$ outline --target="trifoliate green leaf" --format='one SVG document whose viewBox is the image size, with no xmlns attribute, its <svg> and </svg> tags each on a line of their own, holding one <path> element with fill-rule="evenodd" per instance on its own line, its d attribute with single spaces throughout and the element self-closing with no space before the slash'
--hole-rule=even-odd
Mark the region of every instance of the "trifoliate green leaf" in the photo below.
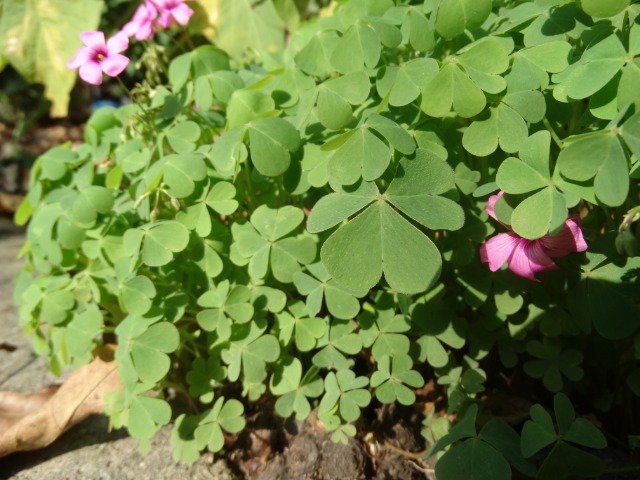
<svg viewBox="0 0 640 480">
<path fill-rule="evenodd" d="M 463 33 L 467 28 L 480 26 L 490 14 L 492 5 L 491 0 L 442 0 L 438 8 L 435 25 L 437 32 L 445 38 L 453 38 Z"/>
</svg>

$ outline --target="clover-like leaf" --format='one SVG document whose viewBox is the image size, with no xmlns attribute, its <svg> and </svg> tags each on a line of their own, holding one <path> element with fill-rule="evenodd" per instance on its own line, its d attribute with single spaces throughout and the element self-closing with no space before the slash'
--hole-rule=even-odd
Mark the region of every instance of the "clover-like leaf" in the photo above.
<svg viewBox="0 0 640 480">
<path fill-rule="evenodd" d="M 408 336 L 401 334 L 408 331 L 411 327 L 404 315 L 398 314 L 392 309 L 386 310 L 379 310 L 375 316 L 368 312 L 364 312 L 358 318 L 358 322 L 361 328 L 359 334 L 363 340 L 363 346 L 367 348 L 372 347 L 371 351 L 374 358 L 379 361 L 385 356 L 405 355 L 409 353 L 410 342 Z"/>
<path fill-rule="evenodd" d="M 351 194 L 345 192 L 328 195 L 319 202 L 310 215 L 307 229 L 312 232 L 321 231 L 340 221 L 351 213 L 359 210 L 368 204 L 373 203 L 356 217 L 333 233 L 325 242 L 321 251 L 321 258 L 330 275 L 339 283 L 352 290 L 368 289 L 377 284 L 383 274 L 391 287 L 403 293 L 416 293 L 427 289 L 439 273 L 441 262 L 438 250 L 430 240 L 388 204 L 385 200 L 418 222 L 430 228 L 456 229 L 462 226 L 464 216 L 461 208 L 453 201 L 437 196 L 456 185 L 454 171 L 441 159 L 425 150 L 418 149 L 414 160 L 402 159 L 395 177 L 384 196 L 377 194 L 375 185 L 360 184 Z"/>
<path fill-rule="evenodd" d="M 392 357 L 384 356 L 378 361 L 378 370 L 373 373 L 371 377 L 371 386 L 375 388 L 375 394 L 379 401 L 383 403 L 393 403 L 395 400 L 404 405 L 412 405 L 415 401 L 415 394 L 408 386 L 418 388 L 424 385 L 424 380 L 420 374 L 416 371 L 411 369 L 413 362 L 411 358 L 407 355 L 400 354 Z"/>
<path fill-rule="evenodd" d="M 209 160 L 217 172 L 225 177 L 232 177 L 235 173 L 236 167 L 248 157 L 248 152 L 246 146 L 243 141 L 246 132 L 244 127 L 238 127 L 226 131 L 215 141 L 208 155 Z"/>
<path fill-rule="evenodd" d="M 327 143 L 323 148 L 328 149 L 338 146 L 329 161 L 328 168 L 330 179 L 341 185 L 352 185 L 361 178 L 367 181 L 372 181 L 380 177 L 386 170 L 391 160 L 391 149 L 365 126 L 361 126 L 344 134 L 336 139 Z"/>
<path fill-rule="evenodd" d="M 636 271 L 640 266 L 640 257 L 629 258 L 624 261 L 614 261 L 611 253 L 603 253 L 594 250 L 587 254 L 588 263 L 582 267 L 583 271 L 583 280 L 569 293 L 573 316 L 586 319 L 588 325 L 592 324 L 597 332 L 608 340 L 616 340 L 629 337 L 634 334 L 640 326 L 640 309 L 637 304 L 636 298 L 637 292 L 637 276 L 635 281 L 631 280 L 629 272 Z M 610 246 L 614 241 L 609 239 Z"/>
<path fill-rule="evenodd" d="M 551 472 L 563 472 L 563 476 L 572 475 L 589 476 L 594 475 L 603 469 L 602 461 L 591 454 L 577 448 L 571 443 L 592 448 L 605 448 L 607 444 L 605 437 L 594 424 L 583 418 L 576 418 L 574 409 L 568 397 L 562 393 L 557 393 L 554 397 L 554 408 L 557 426 L 557 433 L 551 417 L 541 405 L 537 404 L 532 406 L 530 410 L 531 419 L 526 422 L 522 429 L 521 448 L 524 457 L 530 457 L 542 449 L 556 442 L 540 468 L 540 473 L 547 475 Z"/>
<path fill-rule="evenodd" d="M 243 382 L 252 383 L 260 382 L 267 377 L 266 364 L 273 362 L 280 356 L 280 344 L 274 336 L 264 333 L 264 328 L 259 327 L 254 321 L 247 324 L 233 325 L 229 347 L 221 351 L 221 358 L 228 366 L 228 379 L 233 382 L 239 379 L 241 370 L 243 374 Z"/>
<path fill-rule="evenodd" d="M 563 350 L 560 345 L 545 337 L 543 342 L 535 340 L 530 341 L 527 345 L 527 351 L 537 359 L 526 362 L 523 367 L 526 373 L 534 378 L 542 378 L 545 386 L 550 391 L 555 392 L 559 391 L 563 385 L 562 375 L 573 381 L 577 381 L 581 379 L 583 375 L 583 370 L 579 366 L 583 359 L 582 353 L 574 349 L 567 349 Z"/>
<path fill-rule="evenodd" d="M 251 87 L 234 91 L 228 103 L 227 110 L 227 126 L 228 130 L 232 130 L 238 127 L 242 127 L 255 120 L 270 116 L 275 112 L 275 100 L 268 94 L 260 89 L 261 83 Z"/>
<path fill-rule="evenodd" d="M 143 382 L 153 384 L 162 379 L 170 369 L 170 360 L 167 354 L 177 350 L 179 343 L 179 334 L 177 328 L 171 323 L 164 321 L 158 322 L 159 318 L 149 318 L 130 315 L 116 328 L 116 333 L 121 340 L 116 351 L 116 357 L 123 382 L 127 385 L 127 380 L 138 378 Z"/>
<path fill-rule="evenodd" d="M 93 226 L 97 219 L 98 214 L 105 214 L 111 211 L 114 204 L 114 197 L 112 191 L 103 187 L 94 185 L 81 190 L 79 195 L 75 198 L 70 214 L 70 217 L 73 222 L 82 227 L 88 228 Z"/>
<path fill-rule="evenodd" d="M 176 419 L 171 432 L 170 443 L 173 449 L 172 454 L 174 461 L 178 462 L 181 461 L 187 464 L 191 464 L 196 462 L 200 456 L 201 451 L 198 447 L 194 436 L 194 432 L 198 424 L 199 417 L 195 416 L 189 416 L 185 414 L 181 414 Z"/>
<path fill-rule="evenodd" d="M 325 394 L 320 402 L 319 409 L 326 412 L 330 411 L 337 405 L 341 418 L 349 422 L 354 421 L 358 419 L 362 408 L 367 406 L 371 399 L 371 394 L 365 388 L 369 383 L 368 378 L 363 376 L 357 377 L 355 373 L 349 369 L 340 369 L 336 373 L 332 372 L 327 373 L 324 384 Z"/>
<path fill-rule="evenodd" d="M 276 367 L 275 371 L 270 380 L 270 389 L 273 394 L 280 396 L 276 402 L 275 408 L 279 415 L 285 418 L 289 417 L 293 412 L 296 412 L 296 420 L 303 420 L 307 418 L 311 411 L 311 405 L 308 398 L 316 398 L 322 394 L 323 388 L 323 384 L 322 379 L 317 377 L 318 370 L 315 366 L 302 377 L 302 364 L 297 358 L 287 357 Z"/>
<path fill-rule="evenodd" d="M 307 296 L 306 306 L 310 316 L 314 316 L 318 314 L 322 308 L 323 299 L 330 314 L 337 318 L 344 319 L 354 319 L 360 310 L 360 304 L 356 296 L 363 296 L 367 292 L 351 292 L 339 286 L 331 277 L 326 270 L 322 263 L 315 263 L 306 266 L 306 269 L 314 276 L 311 276 L 303 272 L 296 272 L 293 277 L 294 284 L 301 294 Z"/>
<path fill-rule="evenodd" d="M 189 384 L 189 393 L 193 396 L 197 398 L 203 403 L 210 403 L 214 398 L 214 394 L 213 387 L 219 382 L 226 378 L 226 370 L 220 363 L 220 358 L 213 356 L 207 359 L 201 357 L 194 360 L 191 371 L 188 372 L 186 376 L 187 383 Z"/>
<path fill-rule="evenodd" d="M 510 223 L 515 232 L 525 238 L 532 239 L 539 238 L 550 232 L 557 232 L 563 226 L 567 216 L 567 201 L 565 197 L 556 187 L 549 172 L 549 158 L 550 136 L 546 131 L 537 132 L 526 140 L 522 146 L 520 154 L 521 159 L 508 158 L 503 161 L 498 170 L 496 181 L 502 190 L 511 194 L 522 194 L 536 192 L 517 205 L 511 216 Z"/>
<path fill-rule="evenodd" d="M 249 260 L 249 274 L 255 278 L 264 278 L 270 268 L 275 278 L 280 281 L 286 283 L 292 282 L 294 273 L 301 270 L 300 264 L 309 264 L 315 259 L 316 253 L 315 243 L 309 236 L 291 237 L 283 238 L 297 228 L 304 218 L 303 211 L 291 205 L 276 209 L 263 205 L 255 210 L 251 217 L 251 225 L 255 228 L 246 228 L 236 236 L 236 244 L 239 254 Z"/>
<path fill-rule="evenodd" d="M 433 59 L 429 58 L 416 58 L 398 66 L 387 66 L 380 73 L 376 83 L 377 92 L 383 98 L 387 97 L 390 105 L 399 107 L 407 105 L 417 99 L 421 92 L 421 88 L 435 76 L 439 70 L 437 62 Z M 411 10 L 418 12 L 415 8 Z"/>
<path fill-rule="evenodd" d="M 610 2 L 600 2 L 596 0 L 582 0 L 581 5 L 585 12 L 591 16 L 600 18 L 611 17 L 623 11 L 629 4 L 631 0 L 613 0 Z"/>
<path fill-rule="evenodd" d="M 390 286 L 400 292 L 407 293 L 416 293 L 427 289 L 439 274 L 441 263 L 440 255 L 436 247 L 426 236 L 383 201 L 377 201 L 363 212 L 331 235 L 322 246 L 321 257 L 324 265 L 335 280 L 349 289 L 358 290 L 371 288 L 378 283 L 383 273 Z"/>
<path fill-rule="evenodd" d="M 491 107 L 487 118 L 479 119 L 473 122 L 465 132 L 463 136 L 463 147 L 475 156 L 487 156 L 494 152 L 499 146 L 504 151 L 510 153 L 518 151 L 522 143 L 527 137 L 528 131 L 527 126 L 522 117 L 509 106 L 501 102 L 497 107 Z"/>
<path fill-rule="evenodd" d="M 379 36 L 373 28 L 365 22 L 358 21 L 349 26 L 337 43 L 334 49 L 330 59 L 332 66 L 340 73 L 345 74 L 362 71 L 365 66 L 369 68 L 374 68 L 379 61 L 382 48 Z"/>
<path fill-rule="evenodd" d="M 245 420 L 243 416 L 244 410 L 242 403 L 235 399 L 230 399 L 226 401 L 224 397 L 220 397 L 215 403 L 212 408 L 201 415 L 198 425 L 194 432 L 194 438 L 199 449 L 207 448 L 212 452 L 218 452 L 224 447 L 224 437 L 223 430 L 230 433 L 236 433 L 242 430 L 245 425 Z"/>
<path fill-rule="evenodd" d="M 561 101 L 566 101 L 570 99 L 580 99 L 589 97 L 606 85 L 626 62 L 627 53 L 619 38 L 614 33 L 606 37 L 597 39 L 589 45 L 579 60 L 569 66 L 561 72 L 553 76 L 553 81 L 557 84 L 553 92 L 555 98 Z"/>
<path fill-rule="evenodd" d="M 449 165 L 434 154 L 419 148 L 414 159 L 405 158 L 401 160 L 394 179 L 390 184 L 385 194 L 389 202 L 418 223 L 430 229 L 437 230 L 441 229 L 452 230 L 459 230 L 464 225 L 464 214 L 461 207 L 455 202 L 439 196 L 455 186 L 455 174 Z"/>
<path fill-rule="evenodd" d="M 208 308 L 198 313 L 196 317 L 199 325 L 206 331 L 216 331 L 220 338 L 227 339 L 231 336 L 231 326 L 233 322 L 242 323 L 246 323 L 250 321 L 254 313 L 254 308 L 251 302 L 251 291 L 245 286 L 241 285 L 237 285 L 231 288 L 229 280 L 224 280 L 215 287 L 202 294 L 197 301 L 198 305 Z"/>
<path fill-rule="evenodd" d="M 490 14 L 492 5 L 491 0 L 442 0 L 437 11 L 435 27 L 438 33 L 446 38 L 452 38 L 463 33 L 467 28 L 480 26 L 488 16 Z"/>
<path fill-rule="evenodd" d="M 335 130 L 340 129 L 347 125 L 352 118 L 352 110 L 351 105 L 358 105 L 364 102 L 369 95 L 370 85 L 368 76 L 363 71 L 359 71 L 335 78 L 327 81 L 318 86 L 317 109 L 317 116 L 321 123 L 326 127 Z"/>
<path fill-rule="evenodd" d="M 600 202 L 609 206 L 620 206 L 627 197 L 629 189 L 627 158 L 622 145 L 617 135 L 611 130 L 605 130 L 596 133 L 575 137 L 559 154 L 557 164 L 557 171 L 568 180 L 562 183 L 561 187 L 594 202 Z M 584 183 L 588 184 L 587 191 L 589 195 L 585 195 Z"/>
<path fill-rule="evenodd" d="M 339 370 L 349 367 L 349 362 L 344 354 L 353 355 L 359 352 L 362 348 L 362 341 L 358 334 L 354 332 L 354 325 L 352 321 L 339 320 L 337 319 L 332 321 L 330 327 L 325 331 L 325 335 L 319 341 L 317 347 L 322 349 L 316 353 L 312 359 L 313 364 L 321 368 L 332 368 Z"/>
<path fill-rule="evenodd" d="M 123 241 L 125 249 L 130 256 L 135 257 L 140 256 L 144 264 L 151 267 L 156 267 L 165 265 L 173 259 L 175 253 L 183 251 L 187 246 L 189 239 L 189 234 L 187 228 L 179 222 L 167 220 L 146 224 L 139 228 L 127 230 L 123 237 Z"/>
<path fill-rule="evenodd" d="M 295 59 L 296 65 L 303 71 L 308 74 L 321 78 L 326 76 L 334 70 L 330 60 L 331 55 L 340 39 L 338 33 L 334 30 L 321 30 L 311 37 L 302 49 L 296 54 Z"/>
<path fill-rule="evenodd" d="M 454 312 L 442 302 L 436 299 L 431 299 L 430 301 L 416 304 L 411 314 L 411 324 L 416 326 L 417 331 L 422 334 L 415 343 L 418 354 L 418 359 L 422 361 L 426 360 L 430 365 L 436 368 L 444 367 L 449 361 L 448 347 L 459 349 L 463 347 L 466 339 L 462 335 L 460 324 Z"/>
<path fill-rule="evenodd" d="M 289 305 L 287 310 L 280 312 L 276 315 L 276 322 L 279 332 L 279 339 L 283 344 L 288 345 L 291 339 L 294 338 L 297 349 L 304 352 L 312 350 L 316 345 L 317 341 L 325 335 L 327 328 L 327 322 L 325 319 L 312 316 L 302 302 L 294 302 Z"/>
<path fill-rule="evenodd" d="M 207 174 L 206 165 L 202 156 L 195 153 L 188 153 L 184 154 L 176 154 L 165 157 L 166 162 L 164 166 L 163 181 L 169 186 L 169 192 L 178 198 L 183 198 L 192 194 L 195 189 L 195 182 L 204 180 Z"/>
<path fill-rule="evenodd" d="M 290 152 L 295 152 L 299 148 L 300 138 L 298 132 L 292 124 L 282 118 L 266 118 L 251 122 L 248 128 L 251 158 L 253 164 L 260 173 L 266 176 L 276 176 L 285 172 L 290 165 Z"/>
<path fill-rule="evenodd" d="M 195 150 L 196 146 L 195 142 L 200 138 L 201 131 L 199 125 L 192 121 L 187 121 L 185 122 L 178 123 L 166 132 L 167 139 L 173 150 L 178 154 L 184 154 L 192 152 Z"/>
<path fill-rule="evenodd" d="M 120 288 L 119 297 L 127 313 L 134 315 L 142 315 L 151 309 L 152 301 L 156 294 L 156 290 L 154 284 L 148 277 L 142 275 L 138 275 L 128 279 L 120 284 Z"/>
<path fill-rule="evenodd" d="M 460 67 L 452 63 L 448 63 L 441 67 L 440 72 L 422 87 L 422 98 L 420 108 L 429 115 L 437 118 L 446 116 L 453 109 L 460 117 L 469 118 L 475 116 L 483 110 L 486 104 L 486 98 L 481 88 L 476 85 Z"/>
<path fill-rule="evenodd" d="M 96 338 L 104 329 L 103 316 L 99 309 L 95 305 L 90 305 L 85 311 L 74 316 L 67 326 L 67 330 L 66 343 L 69 355 L 73 357 L 78 358 L 85 356 L 91 352 L 96 342 Z"/>
<path fill-rule="evenodd" d="M 491 445 L 479 438 L 471 438 L 451 448 L 436 464 L 436 475 L 442 478 L 462 478 L 471 476 L 478 480 L 507 480 L 512 478 L 512 473 L 509 464 L 502 454 Z"/>
</svg>

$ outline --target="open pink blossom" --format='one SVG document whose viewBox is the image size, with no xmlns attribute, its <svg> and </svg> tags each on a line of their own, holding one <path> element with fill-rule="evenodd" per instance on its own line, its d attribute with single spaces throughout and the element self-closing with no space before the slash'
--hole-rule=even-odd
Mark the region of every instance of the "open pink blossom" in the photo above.
<svg viewBox="0 0 640 480">
<path fill-rule="evenodd" d="M 480 248 L 480 256 L 482 262 L 488 263 L 491 271 L 497 271 L 507 262 L 509 270 L 518 275 L 534 281 L 540 281 L 535 277 L 535 273 L 558 269 L 552 258 L 561 257 L 573 252 L 581 252 L 587 250 L 587 245 L 583 237 L 580 225 L 580 216 L 571 214 L 558 234 L 552 236 L 548 234 L 535 240 L 529 240 L 521 237 L 514 232 L 501 233 L 487 240 Z M 490 197 L 486 210 L 497 221 L 494 211 L 494 206 L 496 202 L 504 192 Z"/>
<path fill-rule="evenodd" d="M 67 68 L 72 69 L 79 69 L 79 75 L 85 82 L 95 85 L 100 85 L 102 82 L 102 74 L 103 72 L 109 76 L 114 77 L 118 75 L 125 69 L 129 62 L 128 58 L 120 53 L 128 48 L 128 37 L 124 32 L 120 32 L 105 42 L 104 33 L 99 31 L 89 31 L 80 34 L 80 38 L 84 44 L 67 64 Z"/>
<path fill-rule="evenodd" d="M 184 0 L 149 0 L 155 5 L 159 12 L 160 16 L 158 20 L 159 25 L 164 28 L 168 28 L 174 21 L 183 26 L 187 24 L 194 11 L 184 3 Z"/>
<path fill-rule="evenodd" d="M 155 34 L 158 12 L 154 5 L 148 1 L 137 8 L 131 20 L 126 24 L 124 26 L 122 30 L 129 37 L 134 36 L 139 41 L 151 38 Z"/>
</svg>

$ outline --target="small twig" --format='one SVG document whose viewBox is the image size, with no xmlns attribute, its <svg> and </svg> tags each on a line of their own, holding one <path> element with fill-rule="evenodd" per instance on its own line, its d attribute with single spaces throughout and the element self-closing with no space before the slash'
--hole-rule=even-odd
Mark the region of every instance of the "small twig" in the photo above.
<svg viewBox="0 0 640 480">
<path fill-rule="evenodd" d="M 384 440 L 384 445 L 388 448 L 399 454 L 408 458 L 421 460 L 426 453 L 428 452 L 428 448 L 418 452 L 412 452 L 404 450 L 394 445 L 387 440 Z"/>
</svg>

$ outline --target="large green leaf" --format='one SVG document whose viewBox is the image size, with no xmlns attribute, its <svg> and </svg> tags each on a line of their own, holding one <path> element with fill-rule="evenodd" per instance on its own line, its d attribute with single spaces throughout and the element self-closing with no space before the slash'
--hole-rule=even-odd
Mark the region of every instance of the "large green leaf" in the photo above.
<svg viewBox="0 0 640 480">
<path fill-rule="evenodd" d="M 394 179 L 389 186 L 385 194 L 389 202 L 414 220 L 428 228 L 435 230 L 439 229 L 456 230 L 462 228 L 464 221 L 464 213 L 461 207 L 455 202 L 439 195 L 454 187 L 455 181 L 455 174 L 449 165 L 434 154 L 422 149 L 418 149 L 415 159 L 402 158 Z"/>
<path fill-rule="evenodd" d="M 441 261 L 439 252 L 432 241 L 383 201 L 377 201 L 362 213 L 332 234 L 324 243 L 321 252 L 321 258 L 327 270 L 337 282 L 352 290 L 370 289 L 378 283 L 383 273 L 390 286 L 401 293 L 415 293 L 426 290 L 435 280 L 440 273 Z"/>
<path fill-rule="evenodd" d="M 553 81 L 559 84 L 553 91 L 554 97 L 562 102 L 568 99 L 582 99 L 592 95 L 606 85 L 625 63 L 627 54 L 617 35 L 613 34 L 589 45 L 587 49 L 578 62 L 574 63 L 560 73 L 553 76 Z"/>
<path fill-rule="evenodd" d="M 52 116 L 66 116 L 68 108 L 70 92 L 76 80 L 76 72 L 68 70 L 66 65 L 81 45 L 80 32 L 97 30 L 104 3 L 104 0 L 58 0 L 54 2 L 46 0 L 4 0 L 0 8 L 0 42 L 2 54 L 17 71 L 28 81 L 42 83 L 45 87 L 45 95 L 52 103 L 51 112 Z"/>
<path fill-rule="evenodd" d="M 565 188 L 581 196 L 580 184 L 576 189 L 572 188 L 572 182 L 592 185 L 591 189 L 598 201 L 609 206 L 619 206 L 626 200 L 629 189 L 628 168 L 626 155 L 619 139 L 614 130 L 605 130 L 594 134 L 587 134 L 576 138 L 561 151 L 558 158 L 557 167 L 561 175 L 570 181 Z"/>
</svg>

